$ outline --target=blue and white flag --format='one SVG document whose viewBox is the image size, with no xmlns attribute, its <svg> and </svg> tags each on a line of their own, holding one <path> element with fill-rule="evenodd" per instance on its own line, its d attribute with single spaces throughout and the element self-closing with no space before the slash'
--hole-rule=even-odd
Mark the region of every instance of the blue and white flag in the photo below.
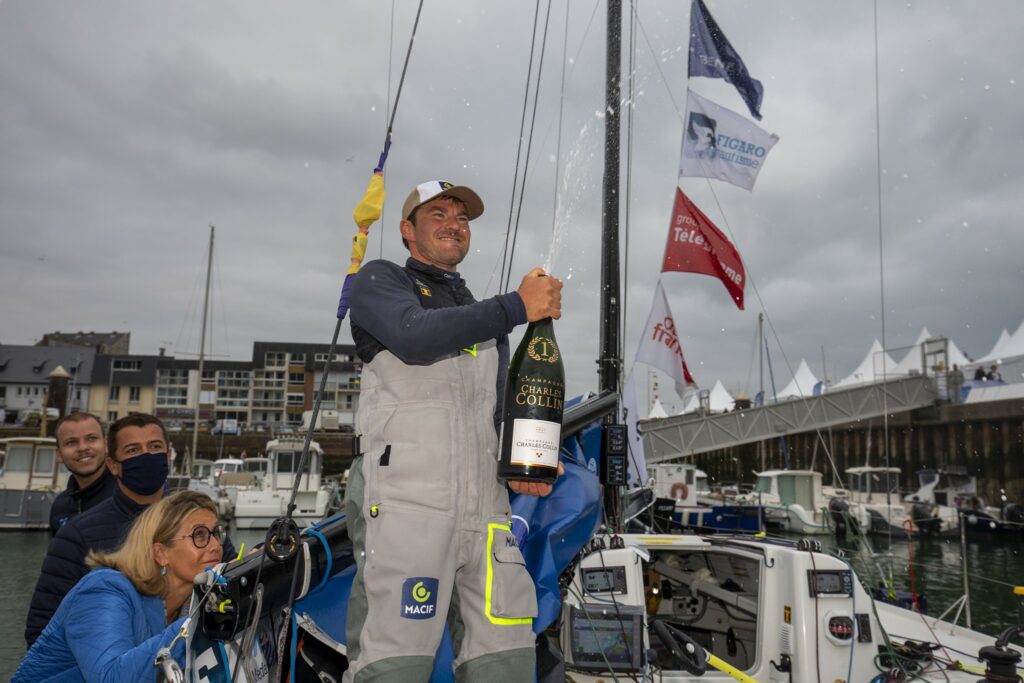
<svg viewBox="0 0 1024 683">
<path fill-rule="evenodd" d="M 755 119 L 761 120 L 760 108 L 763 95 L 763 87 L 761 82 L 751 77 L 741 58 L 731 45 L 701 0 L 693 0 L 691 8 L 691 19 L 688 76 L 697 77 L 722 78 L 735 86 Z"/>
<path fill-rule="evenodd" d="M 778 141 L 778 136 L 766 132 L 744 117 L 688 90 L 685 124 L 682 141 L 679 173 L 680 177 L 698 177 L 713 178 L 725 181 L 751 191 L 769 151 Z"/>
</svg>

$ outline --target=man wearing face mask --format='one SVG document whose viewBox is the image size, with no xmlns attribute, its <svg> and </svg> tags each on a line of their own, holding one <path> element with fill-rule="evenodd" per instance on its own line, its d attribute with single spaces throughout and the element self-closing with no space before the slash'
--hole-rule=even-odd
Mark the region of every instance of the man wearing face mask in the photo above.
<svg viewBox="0 0 1024 683">
<path fill-rule="evenodd" d="M 112 551 L 120 545 L 137 516 L 164 496 L 170 464 L 169 442 L 165 428 L 159 419 L 151 415 L 138 413 L 130 415 L 115 422 L 109 428 L 107 440 L 109 455 L 105 463 L 117 481 L 117 487 L 110 498 L 68 521 L 58 532 L 51 542 L 30 604 L 25 633 L 26 642 L 30 647 L 46 626 L 63 598 L 87 572 L 85 558 L 89 551 Z M 235 550 L 226 538 L 223 547 L 225 559 L 233 558 Z"/>
</svg>

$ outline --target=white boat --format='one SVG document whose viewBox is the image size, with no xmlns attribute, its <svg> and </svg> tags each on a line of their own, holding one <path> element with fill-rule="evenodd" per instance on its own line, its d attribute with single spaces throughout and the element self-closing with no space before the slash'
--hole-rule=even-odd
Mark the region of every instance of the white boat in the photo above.
<svg viewBox="0 0 1024 683">
<path fill-rule="evenodd" d="M 240 529 L 267 529 L 274 520 L 285 515 L 297 474 L 303 448 L 303 441 L 294 439 L 274 439 L 266 444 L 266 458 L 249 458 L 243 461 L 243 471 L 236 473 L 251 476 L 251 484 L 234 487 L 234 516 L 236 526 Z M 316 441 L 310 443 L 308 473 L 301 476 L 295 502 L 296 506 L 293 517 L 300 526 L 314 523 L 322 519 L 327 513 L 332 496 L 330 490 L 321 483 L 321 472 L 323 451 Z M 223 483 L 232 479 L 231 473 L 225 472 L 220 477 Z"/>
<path fill-rule="evenodd" d="M 960 518 L 964 517 L 965 533 L 971 536 L 999 534 L 1024 535 L 1024 506 L 1008 502 L 1004 494 L 1001 507 L 987 505 L 977 493 L 976 476 L 969 474 L 962 468 L 924 469 L 918 471 L 919 489 L 904 499 L 904 505 L 913 519 L 915 527 L 923 533 L 935 535 L 950 536 L 959 534 Z"/>
<path fill-rule="evenodd" d="M 698 500 L 700 472 L 694 465 L 686 463 L 662 463 L 647 465 L 655 497 L 664 501 L 672 500 L 675 504 L 670 507 L 673 524 L 681 528 L 688 528 L 703 532 L 723 532 L 756 533 L 763 529 L 763 510 L 756 502 L 714 501 L 709 505 Z"/>
<path fill-rule="evenodd" d="M 898 488 L 901 471 L 898 467 L 863 466 L 846 469 L 847 496 L 843 500 L 849 508 L 844 513 L 864 532 L 883 534 L 891 534 L 895 537 L 904 537 L 914 531 L 910 517 L 903 505 L 902 498 Z M 833 514 L 834 521 L 837 515 Z"/>
<path fill-rule="evenodd" d="M 788 532 L 811 535 L 832 533 L 829 522 L 828 501 L 822 490 L 822 473 L 810 470 L 768 470 L 756 474 L 757 480 L 754 491 L 741 497 L 744 501 L 762 504 L 765 508 L 766 523 L 771 527 Z"/>
<path fill-rule="evenodd" d="M 197 459 L 192 462 L 191 474 L 185 474 L 169 475 L 168 482 L 171 490 L 188 490 L 202 493 L 210 497 L 218 507 L 219 515 L 226 520 L 231 518 L 233 510 L 233 503 L 229 498 L 225 490 L 217 484 L 217 479 L 214 475 L 215 462 L 207 459 Z"/>
<path fill-rule="evenodd" d="M 616 676 L 620 680 L 689 681 L 693 680 L 792 681 L 870 681 L 894 668 L 912 671 L 922 680 L 976 681 L 985 667 L 976 660 L 980 650 L 993 646 L 993 638 L 919 613 L 872 600 L 846 561 L 821 552 L 815 540 L 805 539 L 793 544 L 760 539 L 628 534 L 615 538 L 601 536 L 575 568 L 562 611 L 560 643 L 566 658 L 567 680 L 596 683 Z M 1010 644 L 999 651 L 1011 658 L 1021 650 Z M 959 661 L 967 670 L 946 666 Z M 928 644 L 916 649 L 909 641 Z"/>
<path fill-rule="evenodd" d="M 49 528 L 50 509 L 54 499 L 66 486 L 70 474 L 56 456 L 56 440 L 48 437 L 12 437 L 0 440 L 0 530 L 44 530 Z"/>
</svg>

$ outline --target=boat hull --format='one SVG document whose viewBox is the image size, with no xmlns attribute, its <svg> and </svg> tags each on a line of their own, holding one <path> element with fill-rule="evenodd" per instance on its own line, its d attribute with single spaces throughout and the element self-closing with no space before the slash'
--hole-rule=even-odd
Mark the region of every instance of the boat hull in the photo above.
<svg viewBox="0 0 1024 683">
<path fill-rule="evenodd" d="M 49 526 L 50 509 L 58 493 L 54 491 L 40 490 L 22 490 L 0 489 L 0 530 L 14 531 L 35 530 L 47 530 Z"/>
</svg>

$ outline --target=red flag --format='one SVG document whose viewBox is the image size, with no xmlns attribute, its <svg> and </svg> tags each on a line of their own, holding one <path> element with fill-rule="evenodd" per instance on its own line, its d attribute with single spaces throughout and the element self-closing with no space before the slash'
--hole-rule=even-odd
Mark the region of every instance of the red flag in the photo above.
<svg viewBox="0 0 1024 683">
<path fill-rule="evenodd" d="M 662 272 L 689 272 L 698 273 L 719 277 L 740 310 L 744 307 L 745 268 L 737 250 L 722 233 L 678 187 L 663 263 Z"/>
</svg>

